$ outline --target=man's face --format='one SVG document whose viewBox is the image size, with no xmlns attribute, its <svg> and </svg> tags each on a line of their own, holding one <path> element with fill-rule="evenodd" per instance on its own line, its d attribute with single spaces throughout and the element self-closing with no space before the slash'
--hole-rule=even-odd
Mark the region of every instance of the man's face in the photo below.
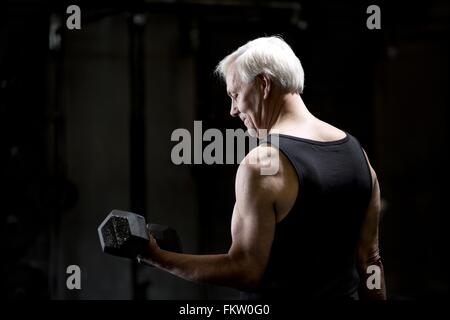
<svg viewBox="0 0 450 320">
<path fill-rule="evenodd" d="M 234 70 L 230 70 L 227 75 L 226 80 L 227 88 L 227 92 L 231 99 L 231 108 L 230 112 L 231 116 L 240 118 L 243 122 L 251 135 L 257 134 L 257 129 L 264 129 L 262 124 L 264 123 L 263 114 L 262 110 L 263 106 L 262 91 L 261 93 L 257 86 L 256 81 L 251 82 L 250 84 L 246 84 L 241 81 L 237 75 L 236 77 Z"/>
</svg>

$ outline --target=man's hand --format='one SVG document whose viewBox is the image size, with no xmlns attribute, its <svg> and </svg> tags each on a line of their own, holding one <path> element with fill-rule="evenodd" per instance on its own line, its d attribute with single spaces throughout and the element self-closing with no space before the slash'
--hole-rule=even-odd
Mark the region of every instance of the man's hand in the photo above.
<svg viewBox="0 0 450 320">
<path fill-rule="evenodd" d="M 161 250 L 157 243 L 156 239 L 154 238 L 150 232 L 149 233 L 149 240 L 148 244 L 147 251 L 144 255 L 139 255 L 137 258 L 138 263 L 150 266 L 154 266 L 154 262 L 153 260 L 160 250 Z"/>
</svg>

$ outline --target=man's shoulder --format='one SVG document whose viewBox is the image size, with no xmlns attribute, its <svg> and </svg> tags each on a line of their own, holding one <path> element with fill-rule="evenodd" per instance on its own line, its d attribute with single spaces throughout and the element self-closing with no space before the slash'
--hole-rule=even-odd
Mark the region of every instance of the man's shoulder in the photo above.
<svg viewBox="0 0 450 320">
<path fill-rule="evenodd" d="M 259 170 L 265 166 L 270 165 L 271 161 L 274 161 L 275 159 L 279 159 L 279 155 L 280 151 L 275 147 L 271 145 L 265 144 L 264 145 L 260 145 L 252 149 L 245 157 L 241 162 L 239 166 L 248 166 L 252 170 Z"/>
<path fill-rule="evenodd" d="M 240 197 L 247 194 L 251 199 L 261 201 L 270 201 L 275 202 L 277 193 L 277 186 L 281 184 L 277 182 L 280 177 L 274 171 L 267 173 L 270 168 L 274 167 L 274 162 L 278 162 L 278 155 L 279 151 L 275 148 L 271 146 L 258 146 L 250 151 L 241 162 L 237 171 L 235 189 L 236 187 L 236 194 Z"/>
<path fill-rule="evenodd" d="M 240 164 L 236 178 L 236 190 L 237 194 L 244 194 L 249 193 L 253 199 L 258 199 L 271 202 L 284 213 L 283 208 L 288 207 L 290 208 L 297 196 L 299 182 L 295 170 L 292 165 L 282 153 L 279 149 L 271 145 L 261 145 L 251 151 Z"/>
</svg>

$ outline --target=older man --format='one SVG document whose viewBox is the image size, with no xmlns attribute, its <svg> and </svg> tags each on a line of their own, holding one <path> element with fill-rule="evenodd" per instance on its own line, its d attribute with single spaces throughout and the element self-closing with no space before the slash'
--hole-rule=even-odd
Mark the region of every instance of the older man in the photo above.
<svg viewBox="0 0 450 320">
<path fill-rule="evenodd" d="M 376 175 L 357 140 L 353 136 L 318 119 L 308 111 L 300 95 L 303 91 L 304 75 L 301 63 L 287 43 L 277 37 L 265 37 L 250 41 L 222 60 L 216 70 L 225 79 L 231 102 L 230 114 L 241 119 L 250 132 L 268 142 L 250 151 L 237 170 L 235 189 L 236 197 L 231 226 L 232 243 L 228 253 L 209 255 L 180 254 L 161 250 L 152 238 L 147 253 L 140 261 L 152 265 L 188 280 L 222 285 L 240 289 L 244 298 L 252 299 L 269 298 L 305 298 L 354 299 L 360 297 L 385 298 L 383 271 L 378 249 L 378 233 L 380 201 L 379 188 Z M 368 266 L 376 266 L 381 286 L 366 286 Z M 274 154 L 279 161 L 277 173 L 271 175 L 261 174 L 263 167 L 273 159 Z"/>
</svg>

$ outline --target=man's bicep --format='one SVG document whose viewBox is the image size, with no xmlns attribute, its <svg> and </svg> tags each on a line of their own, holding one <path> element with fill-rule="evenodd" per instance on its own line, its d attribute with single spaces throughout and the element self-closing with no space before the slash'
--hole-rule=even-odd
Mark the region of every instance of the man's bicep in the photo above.
<svg viewBox="0 0 450 320">
<path fill-rule="evenodd" d="M 258 171 L 251 167 L 245 166 L 239 169 L 236 181 L 236 202 L 233 214 L 232 229 L 232 237 L 233 242 L 229 252 L 231 256 L 239 258 L 260 276 L 265 269 L 269 256 L 274 235 L 276 222 L 272 196 L 270 193 L 270 185 L 268 184 L 267 177 L 260 176 Z"/>
</svg>

